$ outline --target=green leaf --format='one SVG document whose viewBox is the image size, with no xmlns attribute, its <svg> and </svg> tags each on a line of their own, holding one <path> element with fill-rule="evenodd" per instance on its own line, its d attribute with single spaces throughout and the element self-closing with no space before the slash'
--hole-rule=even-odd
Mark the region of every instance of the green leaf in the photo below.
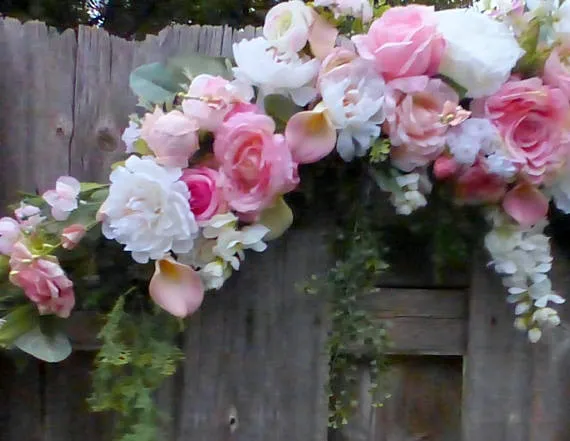
<svg viewBox="0 0 570 441">
<path fill-rule="evenodd" d="M 295 114 L 303 110 L 300 106 L 298 106 L 289 98 L 282 95 L 273 94 L 265 97 L 264 102 L 265 112 L 276 121 L 278 127 L 284 128 L 291 117 Z"/>
<path fill-rule="evenodd" d="M 130 76 L 130 86 L 133 92 L 143 100 L 153 104 L 162 104 L 173 101 L 177 93 L 183 91 L 182 84 L 187 81 L 182 72 L 167 67 L 160 63 L 153 63 L 151 64 L 143 65 L 134 70 Z"/>
<path fill-rule="evenodd" d="M 13 310 L 3 318 L 4 322 L 0 327 L 0 345 L 11 345 L 15 339 L 28 332 L 36 326 L 38 322 L 38 314 L 36 308 L 31 304 L 27 304 L 22 306 L 18 307 Z"/>
<path fill-rule="evenodd" d="M 87 182 L 85 183 L 81 183 L 80 192 L 82 193 L 89 192 L 103 188 L 108 186 L 108 184 L 93 183 Z"/>
<path fill-rule="evenodd" d="M 185 73 L 193 78 L 201 74 L 209 74 L 215 76 L 220 76 L 226 79 L 231 80 L 233 77 L 230 61 L 226 58 L 220 57 L 207 56 L 202 54 L 192 53 L 193 54 L 184 55 L 170 59 L 167 64 L 170 67 Z"/>
<path fill-rule="evenodd" d="M 268 241 L 276 239 L 283 235 L 293 223 L 293 213 L 282 197 L 279 197 L 275 204 L 262 212 L 259 223 L 270 229 L 270 232 L 263 239 Z"/>
<path fill-rule="evenodd" d="M 56 363 L 64 360 L 71 354 L 72 350 L 71 344 L 65 333 L 57 332 L 52 335 L 47 335 L 42 332 L 38 325 L 30 331 L 20 336 L 14 341 L 14 345 L 23 351 L 43 361 L 51 363 Z"/>
<path fill-rule="evenodd" d="M 142 139 L 137 139 L 139 140 L 135 141 L 134 146 L 136 153 L 137 153 L 144 156 L 148 155 L 150 156 L 154 156 L 154 155 L 153 151 L 149 148 L 147 142 Z"/>
</svg>

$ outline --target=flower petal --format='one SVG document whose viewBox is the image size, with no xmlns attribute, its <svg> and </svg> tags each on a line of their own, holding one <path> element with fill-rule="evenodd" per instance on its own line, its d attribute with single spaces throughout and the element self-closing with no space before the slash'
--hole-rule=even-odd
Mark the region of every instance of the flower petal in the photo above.
<svg viewBox="0 0 570 441">
<path fill-rule="evenodd" d="M 314 11 L 313 10 L 314 21 L 311 27 L 309 37 L 309 42 L 311 50 L 315 57 L 322 60 L 332 52 L 334 48 L 338 34 L 338 30 L 327 22 L 324 18 Z"/>
<path fill-rule="evenodd" d="M 285 136 L 294 161 L 301 164 L 313 163 L 318 161 L 331 153 L 335 146 L 336 140 L 336 131 L 330 120 L 324 111 L 304 111 L 293 115 L 286 126 Z"/>
<path fill-rule="evenodd" d="M 530 184 L 524 183 L 520 183 L 507 193 L 503 201 L 503 210 L 524 227 L 529 227 L 535 224 L 546 216 L 548 211 L 548 200 L 540 190 Z"/>
<path fill-rule="evenodd" d="M 171 314 L 177 317 L 183 318 L 193 313 L 201 306 L 204 296 L 204 288 L 200 276 L 195 270 L 188 266 L 181 264 L 170 258 L 165 258 L 160 260 L 156 261 L 154 274 L 149 285 L 149 292 L 151 297 L 156 304 Z"/>
<path fill-rule="evenodd" d="M 262 212 L 259 223 L 267 227 L 270 231 L 264 236 L 264 240 L 270 241 L 278 238 L 286 232 L 293 223 L 293 214 L 290 208 L 284 200 L 283 197 L 279 197 L 275 204 Z"/>
</svg>

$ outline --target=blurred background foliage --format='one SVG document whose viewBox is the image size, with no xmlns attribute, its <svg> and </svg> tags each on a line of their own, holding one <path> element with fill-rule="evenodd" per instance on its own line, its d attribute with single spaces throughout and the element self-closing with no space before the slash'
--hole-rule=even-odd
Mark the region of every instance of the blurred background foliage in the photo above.
<svg viewBox="0 0 570 441">
<path fill-rule="evenodd" d="M 152 34 L 171 24 L 194 24 L 227 25 L 237 28 L 249 25 L 262 25 L 266 11 L 281 0 L 0 0 L 0 14 L 17 18 L 23 21 L 34 19 L 43 21 L 60 29 L 74 28 L 81 24 L 101 26 L 111 33 L 126 38 L 143 38 L 145 34 Z M 464 0 L 417 0 L 413 3 L 434 4 L 438 9 L 458 7 L 469 2 Z M 389 4 L 396 5 L 405 4 L 407 0 L 390 0 Z"/>
</svg>

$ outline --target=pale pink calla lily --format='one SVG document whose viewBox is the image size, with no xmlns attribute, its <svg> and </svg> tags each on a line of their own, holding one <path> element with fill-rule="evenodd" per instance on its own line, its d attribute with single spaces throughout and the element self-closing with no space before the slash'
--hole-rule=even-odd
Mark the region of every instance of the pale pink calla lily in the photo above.
<svg viewBox="0 0 570 441">
<path fill-rule="evenodd" d="M 319 110 L 307 111 L 296 113 L 289 121 L 286 127 L 285 136 L 294 161 L 300 164 L 305 164 L 317 162 L 332 152 L 336 144 L 337 137 L 335 128 L 323 108 Z"/>
<path fill-rule="evenodd" d="M 505 195 L 503 202 L 503 210 L 523 227 L 529 227 L 537 223 L 541 220 L 546 217 L 548 210 L 548 200 L 543 193 L 534 186 L 527 183 L 519 183 Z"/>
<path fill-rule="evenodd" d="M 195 270 L 188 266 L 177 262 L 170 257 L 159 260 L 155 262 L 155 272 L 150 282 L 149 289 L 150 296 L 157 305 L 174 316 L 181 318 L 187 317 L 197 311 L 203 302 L 204 294 L 204 288 L 200 276 Z"/>
<path fill-rule="evenodd" d="M 332 52 L 335 46 L 338 34 L 338 30 L 317 13 L 313 11 L 314 20 L 311 26 L 308 40 L 310 45 L 311 51 L 316 58 L 323 60 Z"/>
</svg>

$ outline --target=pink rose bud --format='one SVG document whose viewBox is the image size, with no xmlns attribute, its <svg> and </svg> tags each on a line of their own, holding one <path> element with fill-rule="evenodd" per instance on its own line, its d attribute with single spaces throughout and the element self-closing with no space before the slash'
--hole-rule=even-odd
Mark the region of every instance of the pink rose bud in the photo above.
<svg viewBox="0 0 570 441">
<path fill-rule="evenodd" d="M 76 247 L 85 235 L 86 233 L 86 229 L 84 225 L 78 224 L 74 224 L 69 226 L 64 229 L 61 236 L 62 246 L 65 249 L 70 250 Z"/>
</svg>

